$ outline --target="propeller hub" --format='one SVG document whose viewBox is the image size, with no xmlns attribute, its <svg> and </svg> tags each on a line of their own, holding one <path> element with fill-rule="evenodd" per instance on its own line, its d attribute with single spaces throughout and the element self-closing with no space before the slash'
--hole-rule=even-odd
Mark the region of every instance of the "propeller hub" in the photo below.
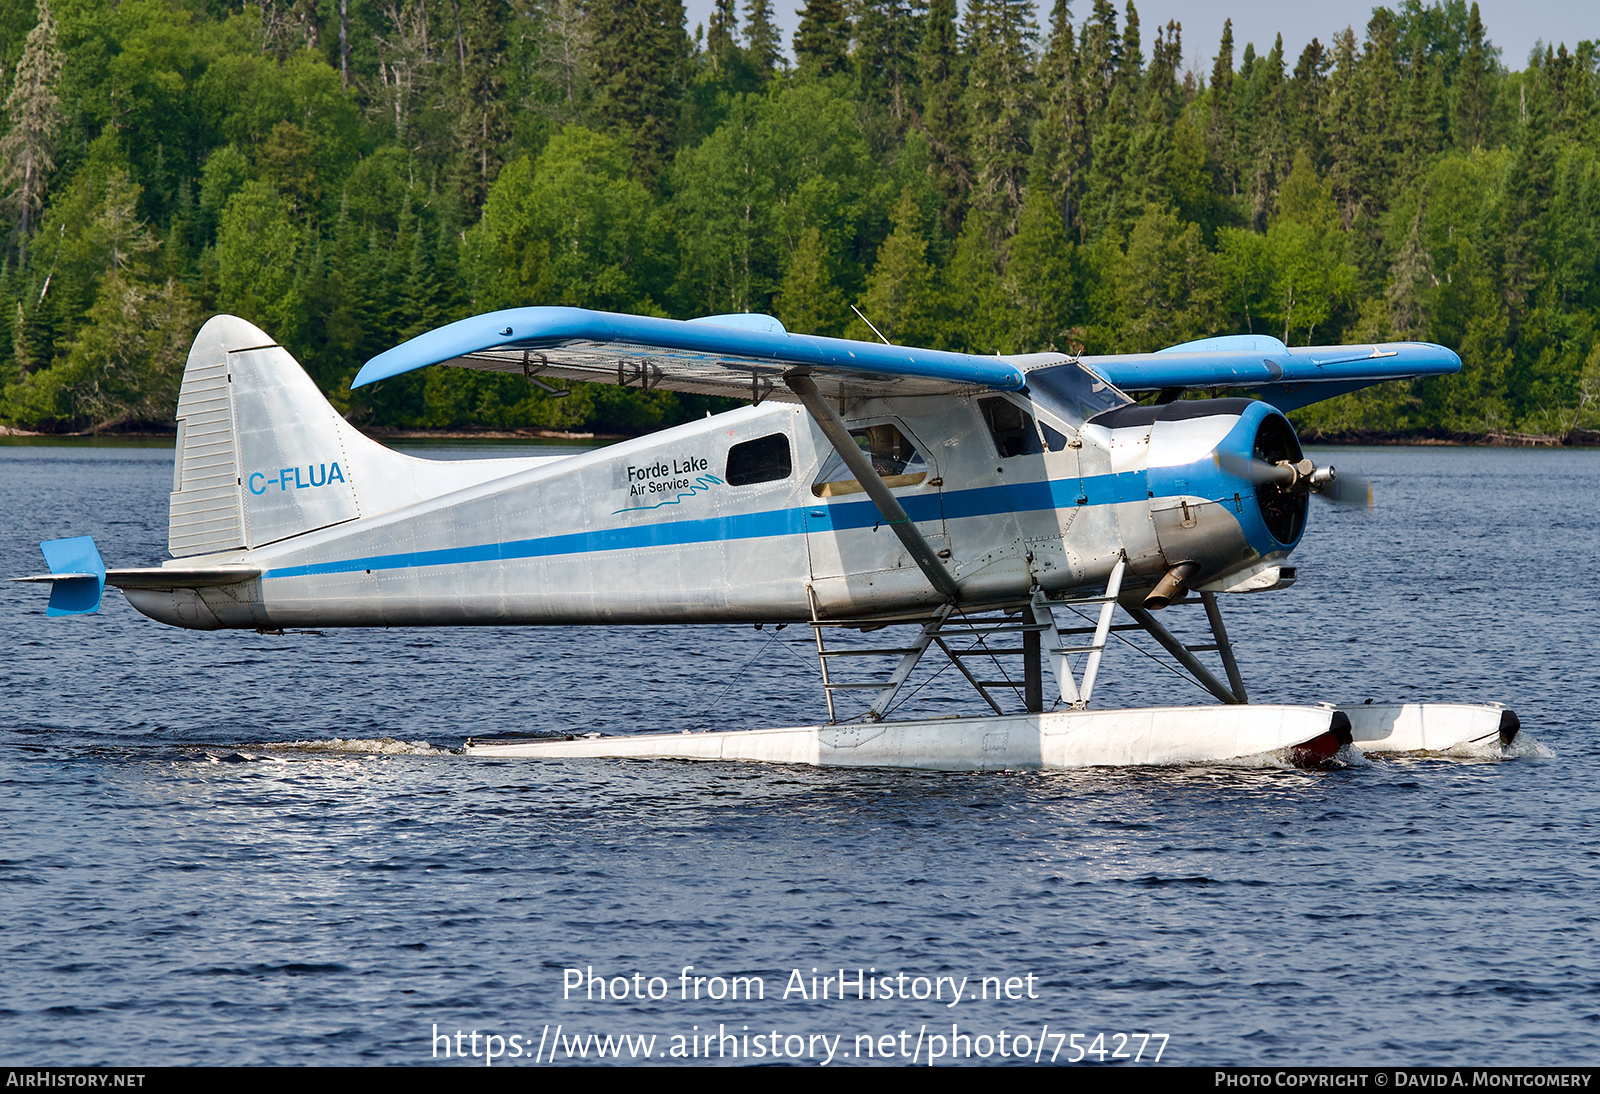
<svg viewBox="0 0 1600 1094">
<path fill-rule="evenodd" d="M 1303 495 L 1308 491 L 1321 492 L 1323 488 L 1335 481 L 1335 472 L 1333 467 L 1318 468 L 1310 458 L 1303 458 L 1297 461 L 1281 460 L 1272 465 L 1272 470 L 1265 474 L 1264 479 L 1298 495 Z"/>
</svg>

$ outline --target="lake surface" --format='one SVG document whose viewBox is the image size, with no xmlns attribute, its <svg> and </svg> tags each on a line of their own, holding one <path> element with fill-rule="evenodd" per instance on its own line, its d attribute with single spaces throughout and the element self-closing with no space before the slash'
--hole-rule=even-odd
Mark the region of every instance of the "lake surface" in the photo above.
<svg viewBox="0 0 1600 1094">
<path fill-rule="evenodd" d="M 97 616 L 47 621 L 43 587 L 0 584 L 0 1058 L 7 1064 L 412 1064 L 446 1060 L 517 1065 L 586 1054 L 817 1064 L 883 1060 L 1111 1059 L 1116 1052 L 1172 1064 L 1575 1064 L 1600 1054 L 1600 817 L 1595 809 L 1600 699 L 1600 451 L 1381 449 L 1321 450 L 1317 456 L 1375 481 L 1374 510 L 1315 506 L 1291 591 L 1223 599 L 1248 686 L 1257 701 L 1500 700 L 1519 712 L 1526 732 L 1514 757 L 1399 757 L 1308 773 L 1268 766 L 965 775 L 610 761 L 498 761 L 456 755 L 465 738 L 513 731 L 630 732 L 801 724 L 823 717 L 809 633 L 802 628 L 439 629 L 274 636 L 182 632 L 142 618 L 113 590 Z M 0 445 L 0 575 L 40 572 L 39 540 L 92 532 L 110 565 L 152 565 L 164 557 L 170 449 Z M 1128 649 L 1109 650 L 1095 705 L 1208 701 L 1206 694 Z M 942 677 L 916 697 L 923 714 L 972 708 Z"/>
</svg>

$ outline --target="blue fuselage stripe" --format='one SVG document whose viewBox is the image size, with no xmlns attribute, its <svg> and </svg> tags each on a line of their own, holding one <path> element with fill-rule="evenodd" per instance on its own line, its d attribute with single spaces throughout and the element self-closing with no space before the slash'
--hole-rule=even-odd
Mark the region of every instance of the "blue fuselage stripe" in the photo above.
<svg viewBox="0 0 1600 1094">
<path fill-rule="evenodd" d="M 883 520 L 873 501 L 860 500 L 709 518 L 578 532 L 513 541 L 408 552 L 273 568 L 262 573 L 265 579 L 298 577 L 501 561 L 725 541 L 867 528 Z M 1148 500 L 1146 471 L 985 487 L 898 498 L 910 518 L 918 522 Z"/>
</svg>

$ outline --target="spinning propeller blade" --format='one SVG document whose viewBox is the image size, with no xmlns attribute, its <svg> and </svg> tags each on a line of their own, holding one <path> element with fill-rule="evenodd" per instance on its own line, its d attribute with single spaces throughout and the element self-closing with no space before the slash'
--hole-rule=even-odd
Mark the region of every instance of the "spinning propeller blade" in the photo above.
<svg viewBox="0 0 1600 1094">
<path fill-rule="evenodd" d="M 1336 474 L 1333 467 L 1313 468 L 1309 460 L 1297 466 L 1286 461 L 1274 464 L 1258 457 L 1245 457 L 1230 453 L 1219 452 L 1214 454 L 1216 464 L 1229 473 L 1248 480 L 1257 486 L 1274 485 L 1292 490 L 1308 491 L 1334 504 L 1373 507 L 1372 483 L 1367 479 L 1347 473 Z"/>
<path fill-rule="evenodd" d="M 1373 508 L 1373 490 L 1370 480 L 1346 473 L 1340 473 L 1316 491 L 1319 496 L 1334 504 Z"/>
<path fill-rule="evenodd" d="M 1216 452 L 1214 456 L 1215 462 L 1226 472 L 1248 480 L 1257 486 L 1269 484 L 1288 485 L 1293 483 L 1295 476 L 1293 471 L 1268 462 L 1259 458 L 1241 456 L 1234 453 Z"/>
</svg>

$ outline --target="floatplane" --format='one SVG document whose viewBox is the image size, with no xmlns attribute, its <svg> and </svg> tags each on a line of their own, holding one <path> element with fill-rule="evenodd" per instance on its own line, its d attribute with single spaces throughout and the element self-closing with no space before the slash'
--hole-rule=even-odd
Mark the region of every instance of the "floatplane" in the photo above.
<svg viewBox="0 0 1600 1094">
<path fill-rule="evenodd" d="M 425 333 L 366 362 L 353 388 L 439 364 L 519 374 L 548 392 L 571 380 L 736 397 L 748 406 L 578 455 L 456 461 L 416 459 L 369 440 L 337 413 L 289 353 L 249 321 L 218 315 L 197 333 L 181 383 L 167 560 L 158 566 L 108 570 L 89 536 L 43 543 L 49 574 L 51 616 L 94 612 L 108 583 L 150 618 L 189 629 L 551 625 L 790 624 L 812 627 L 827 723 L 775 729 L 468 741 L 473 756 L 674 758 L 969 770 L 1211 762 L 1266 756 L 1303 764 L 1324 762 L 1343 747 L 1400 752 L 1511 743 L 1518 719 L 1498 704 L 1251 704 L 1218 606 L 1221 596 L 1284 591 L 1296 578 L 1287 561 L 1305 530 L 1311 495 L 1366 500 L 1369 488 L 1306 458 L 1285 412 L 1375 383 L 1458 371 L 1457 354 L 1427 343 L 1291 348 L 1270 336 L 1220 336 L 1148 354 L 983 356 L 794 334 L 770 317 L 745 313 L 679 321 L 556 307 L 529 307 L 484 314 Z M 1127 629 L 1144 631 L 1221 703 L 1129 709 L 1091 708 L 1109 637 Z M 972 685 L 975 716 L 896 720 L 896 700 L 929 655 Z M 1182 602 L 1202 606 L 1210 642 L 1185 642 L 1157 617 Z M 899 636 L 871 648 L 840 641 L 848 631 Z M 845 719 L 850 693 L 867 709 Z M 1046 706 L 1046 667 L 1057 697 Z"/>
</svg>

